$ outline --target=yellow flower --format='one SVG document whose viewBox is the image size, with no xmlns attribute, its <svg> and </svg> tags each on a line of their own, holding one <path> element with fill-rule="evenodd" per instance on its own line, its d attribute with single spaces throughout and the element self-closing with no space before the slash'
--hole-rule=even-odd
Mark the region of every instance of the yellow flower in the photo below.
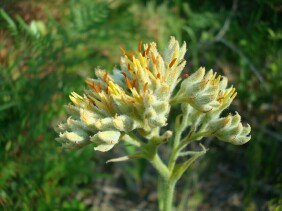
<svg viewBox="0 0 282 211">
<path fill-rule="evenodd" d="M 155 128 L 159 128 L 167 125 L 167 120 L 170 109 L 172 105 L 180 104 L 190 110 L 190 118 L 186 125 L 196 127 L 201 126 L 201 130 L 206 131 L 211 121 L 214 124 L 223 110 L 228 107 L 236 95 L 235 89 L 233 87 L 226 89 L 227 83 L 227 79 L 210 71 L 205 76 L 205 68 L 200 68 L 199 70 L 183 81 L 180 76 L 186 63 L 184 57 L 186 50 L 186 43 L 181 46 L 172 36 L 169 43 L 163 55 L 159 53 L 154 42 L 144 45 L 140 42 L 136 51 L 129 53 L 122 49 L 123 55 L 120 62 L 120 69 L 114 69 L 112 74 L 99 68 L 95 70 L 96 79 L 87 78 L 86 82 L 88 87 L 82 97 L 73 91 L 69 97 L 73 103 L 66 106 L 67 111 L 71 116 L 66 123 L 59 125 L 57 129 L 60 137 L 57 139 L 64 146 L 68 148 L 74 148 L 83 146 L 90 143 L 96 144 L 95 150 L 104 151 L 108 151 L 116 144 L 123 135 L 136 129 L 141 129 L 148 133 Z M 216 135 L 219 139 L 228 138 L 224 141 L 233 142 L 234 138 L 224 135 L 234 129 L 227 128 L 217 131 Z M 234 130 L 241 134 L 243 138 L 247 137 L 239 143 L 247 142 L 249 129 Z M 176 85 L 182 81 L 181 86 L 177 93 L 173 96 Z M 237 123 L 234 127 L 238 127 Z"/>
</svg>

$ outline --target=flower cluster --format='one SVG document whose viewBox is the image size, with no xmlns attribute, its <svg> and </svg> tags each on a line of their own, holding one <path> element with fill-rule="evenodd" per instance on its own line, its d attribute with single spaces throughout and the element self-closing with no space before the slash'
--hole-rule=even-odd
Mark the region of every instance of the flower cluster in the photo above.
<svg viewBox="0 0 282 211">
<path fill-rule="evenodd" d="M 96 145 L 94 149 L 100 151 L 107 151 L 117 144 L 123 135 L 137 129 L 148 132 L 166 125 L 169 112 L 172 105 L 181 104 L 182 108 L 189 110 L 188 126 L 203 134 L 203 136 L 215 136 L 221 140 L 236 144 L 243 144 L 249 140 L 250 126 L 245 127 L 241 125 L 239 113 L 234 116 L 230 115 L 224 118 L 220 118 L 220 113 L 229 106 L 236 95 L 235 88 L 227 88 L 227 79 L 210 71 L 206 75 L 204 68 L 201 68 L 189 77 L 187 74 L 184 80 L 181 75 L 186 63 L 184 57 L 186 50 L 186 43 L 181 46 L 172 36 L 168 46 L 162 55 L 158 51 L 155 43 L 145 44 L 139 43 L 138 50 L 130 54 L 122 49 L 123 55 L 121 58 L 120 69 L 114 69 L 112 74 L 99 68 L 95 70 L 96 79 L 87 79 L 86 82 L 88 86 L 82 97 L 73 91 L 70 98 L 73 103 L 66 106 L 66 109 L 70 116 L 66 122 L 59 125 L 57 128 L 59 135 L 58 141 L 66 148 L 78 148 L 90 143 L 94 143 Z M 175 95 L 177 83 L 182 82 L 179 89 Z"/>
<path fill-rule="evenodd" d="M 228 79 L 225 77 L 218 75 L 211 70 L 205 75 L 205 68 L 201 68 L 188 78 L 182 82 L 180 89 L 171 101 L 173 103 L 182 103 L 182 109 L 188 109 L 188 119 L 187 126 L 191 126 L 195 132 L 204 136 L 199 136 L 198 139 L 209 136 L 215 136 L 222 141 L 229 142 L 236 145 L 244 144 L 250 140 L 251 136 L 248 136 L 252 128 L 248 124 L 245 128 L 242 124 L 240 115 L 237 113 L 233 116 L 230 114 L 226 117 L 221 118 L 220 115 L 224 109 L 226 109 L 237 95 L 235 88 L 231 87 L 227 88 Z"/>
</svg>

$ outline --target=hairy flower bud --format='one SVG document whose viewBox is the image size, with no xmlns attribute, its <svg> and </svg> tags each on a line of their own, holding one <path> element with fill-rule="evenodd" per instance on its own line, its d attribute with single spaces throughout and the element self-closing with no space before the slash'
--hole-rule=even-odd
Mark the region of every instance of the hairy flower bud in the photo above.
<svg viewBox="0 0 282 211">
<path fill-rule="evenodd" d="M 160 127 L 166 126 L 171 106 L 181 104 L 183 111 L 188 112 L 188 118 L 186 124 L 194 130 L 191 132 L 198 132 L 197 140 L 207 135 L 215 136 L 220 140 L 236 144 L 242 144 L 247 142 L 250 138 L 250 126 L 244 127 L 241 123 L 241 119 L 239 114 L 220 118 L 221 112 L 228 107 L 236 96 L 236 92 L 233 87 L 227 88 L 227 78 L 219 75 L 211 70 L 206 73 L 205 69 L 202 67 L 188 77 L 188 73 L 183 81 L 181 75 L 186 63 L 184 57 L 186 50 L 186 43 L 180 46 L 177 40 L 172 36 L 170 41 L 163 55 L 158 52 L 156 43 L 151 43 L 138 46 L 138 51 L 129 53 L 122 49 L 123 55 L 120 60 L 120 69 L 115 68 L 112 74 L 100 68 L 95 69 L 96 79 L 89 78 L 85 81 L 88 86 L 83 95 L 72 92 L 70 96 L 71 104 L 64 106 L 71 117 L 65 122 L 59 125 L 56 130 L 59 134 L 58 140 L 65 148 L 79 148 L 87 144 L 94 143 L 95 145 L 94 149 L 100 151 L 107 151 L 113 148 L 125 133 L 130 133 L 135 130 L 148 135 L 153 131 L 159 131 Z M 175 87 L 181 82 L 179 90 L 176 92 Z M 162 139 L 157 142 L 163 143 Z"/>
<path fill-rule="evenodd" d="M 219 139 L 225 142 L 228 142 L 236 145 L 240 145 L 245 143 L 248 142 L 251 138 L 251 136 L 249 136 L 250 130 L 251 132 L 251 128 L 248 124 L 245 128 L 240 121 L 241 121 L 241 117 L 240 116 L 237 112 L 236 115 L 232 116 L 231 117 L 231 123 L 227 126 L 223 127 L 220 129 L 216 131 L 215 136 Z"/>
<path fill-rule="evenodd" d="M 118 141 L 120 136 L 120 132 L 118 131 L 101 131 L 103 132 L 99 132 L 90 138 L 90 141 L 97 144 L 98 146 L 94 148 L 95 150 L 102 151 L 107 151 L 111 149 Z"/>
</svg>

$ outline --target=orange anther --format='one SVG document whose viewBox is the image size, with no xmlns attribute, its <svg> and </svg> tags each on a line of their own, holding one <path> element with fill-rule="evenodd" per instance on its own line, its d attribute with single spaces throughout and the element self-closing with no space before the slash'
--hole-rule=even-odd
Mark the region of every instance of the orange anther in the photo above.
<svg viewBox="0 0 282 211">
<path fill-rule="evenodd" d="M 126 84 L 129 89 L 132 89 L 132 86 L 128 78 L 126 76 L 125 81 L 126 79 Z"/>
<path fill-rule="evenodd" d="M 99 93 L 100 91 L 99 87 L 93 82 L 93 86 L 92 86 L 96 93 Z"/>
<path fill-rule="evenodd" d="M 140 40 L 138 47 L 138 51 L 141 52 L 142 50 L 142 40 Z"/>
<path fill-rule="evenodd" d="M 95 105 L 96 105 L 95 101 L 91 99 L 88 100 Z"/>
<path fill-rule="evenodd" d="M 89 82 L 91 81 L 85 80 L 86 83 L 94 89 L 96 93 L 99 93 L 100 91 L 99 86 L 98 88 L 94 82 L 93 83 Z"/>
<path fill-rule="evenodd" d="M 85 80 L 85 84 L 86 82 L 89 86 L 93 87 L 93 84 L 87 80 Z"/>
<path fill-rule="evenodd" d="M 108 94 L 109 93 L 108 86 L 106 88 L 106 94 Z"/>
<path fill-rule="evenodd" d="M 146 50 L 146 53 L 144 54 L 148 55 L 149 51 L 150 51 L 151 45 L 149 44 Z"/>
<path fill-rule="evenodd" d="M 87 98 L 84 98 L 90 103 L 94 103 L 92 104 L 96 105 L 95 101 L 91 99 Z"/>
<path fill-rule="evenodd" d="M 131 67 L 129 63 L 128 64 L 128 69 L 130 72 L 131 68 Z"/>
<path fill-rule="evenodd" d="M 143 91 L 146 92 L 148 86 L 148 82 L 146 82 L 143 88 Z"/>
<path fill-rule="evenodd" d="M 172 67 L 177 59 L 178 58 L 175 58 L 170 62 L 169 67 L 170 69 Z"/>
<path fill-rule="evenodd" d="M 136 88 L 136 84 L 137 80 L 135 79 L 134 79 L 132 84 L 133 85 L 131 86 Z"/>
<path fill-rule="evenodd" d="M 125 56 L 126 52 L 121 46 L 120 49 Z"/>
<path fill-rule="evenodd" d="M 155 64 L 156 64 L 156 59 L 153 53 L 151 53 L 152 62 Z"/>
<path fill-rule="evenodd" d="M 158 79 L 160 79 L 160 73 L 158 73 L 156 77 Z"/>
<path fill-rule="evenodd" d="M 134 100 L 129 99 L 125 99 L 127 102 L 134 103 Z"/>
<path fill-rule="evenodd" d="M 183 74 L 180 76 L 187 78 L 188 78 L 189 75 L 187 74 Z"/>
<path fill-rule="evenodd" d="M 128 57 L 133 57 L 134 55 L 130 53 L 125 52 L 127 53 L 124 54 Z"/>
<path fill-rule="evenodd" d="M 103 78 L 104 82 L 106 82 L 108 77 L 108 72 L 105 73 Z"/>
<path fill-rule="evenodd" d="M 122 75 L 126 78 L 127 77 L 125 72 L 121 72 Z"/>
<path fill-rule="evenodd" d="M 98 82 L 99 93 L 102 89 L 102 87 L 100 82 Z"/>
</svg>

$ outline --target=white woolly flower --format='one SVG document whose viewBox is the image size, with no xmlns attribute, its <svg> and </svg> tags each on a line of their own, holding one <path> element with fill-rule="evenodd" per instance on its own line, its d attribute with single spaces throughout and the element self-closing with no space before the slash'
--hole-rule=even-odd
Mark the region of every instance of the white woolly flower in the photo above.
<svg viewBox="0 0 282 211">
<path fill-rule="evenodd" d="M 115 68 L 112 74 L 99 68 L 95 70 L 96 79 L 87 79 L 86 82 L 89 86 L 82 96 L 74 92 L 71 93 L 70 97 L 72 104 L 67 105 L 66 109 L 71 117 L 64 123 L 59 125 L 57 128 L 59 135 L 58 141 L 66 148 L 78 148 L 90 143 L 95 143 L 94 149 L 100 151 L 107 151 L 117 144 L 123 135 L 132 131 L 139 129 L 149 134 L 153 129 L 162 127 L 166 125 L 171 106 L 179 104 L 184 108 L 189 110 L 189 117 L 187 126 L 196 128 L 205 135 L 215 136 L 219 139 L 225 141 L 235 144 L 243 144 L 249 140 L 250 126 L 243 127 L 238 118 L 239 114 L 225 118 L 220 118 L 220 114 L 224 109 L 228 107 L 236 95 L 235 88 L 227 88 L 227 79 L 211 71 L 205 74 L 205 69 L 201 68 L 189 77 L 183 80 L 180 76 L 186 64 L 184 57 L 186 50 L 186 43 L 181 46 L 172 36 L 168 46 L 165 50 L 163 55 L 158 52 L 156 43 L 143 44 L 140 42 L 138 50 L 133 53 L 128 53 L 122 49 L 123 53 L 120 63 L 120 70 Z M 180 89 L 173 95 L 175 88 L 181 81 Z"/>
</svg>

